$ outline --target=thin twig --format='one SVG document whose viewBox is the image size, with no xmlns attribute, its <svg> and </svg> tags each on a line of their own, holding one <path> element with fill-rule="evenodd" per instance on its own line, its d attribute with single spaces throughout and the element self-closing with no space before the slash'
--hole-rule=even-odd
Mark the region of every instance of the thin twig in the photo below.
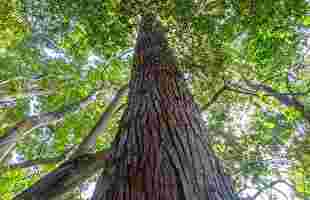
<svg viewBox="0 0 310 200">
<path fill-rule="evenodd" d="M 212 104 L 216 102 L 223 92 L 227 89 L 226 85 L 223 86 L 223 87 L 218 90 L 208 103 L 203 106 L 201 110 L 203 111 L 208 109 Z"/>
</svg>

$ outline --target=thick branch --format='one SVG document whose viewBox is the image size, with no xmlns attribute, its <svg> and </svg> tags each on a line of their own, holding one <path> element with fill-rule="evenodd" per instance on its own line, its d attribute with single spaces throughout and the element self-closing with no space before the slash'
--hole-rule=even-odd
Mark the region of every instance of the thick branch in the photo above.
<svg viewBox="0 0 310 200">
<path fill-rule="evenodd" d="M 2 86 L 8 84 L 9 82 L 18 80 L 25 79 L 25 77 L 19 76 L 17 77 L 15 77 L 11 79 L 7 80 L 1 80 L 0 82 L 0 86 Z"/>
<path fill-rule="evenodd" d="M 96 96 L 100 92 L 96 91 L 82 100 L 80 102 L 65 106 L 59 110 L 52 112 L 44 113 L 40 115 L 34 116 L 29 117 L 21 121 L 7 131 L 0 139 L 0 164 L 4 160 L 13 148 L 14 148 L 17 141 L 25 136 L 35 129 L 41 127 L 45 126 L 52 123 L 56 123 L 63 120 L 66 114 L 78 112 L 79 110 L 84 108 L 91 103 L 96 100 Z"/>
<path fill-rule="evenodd" d="M 227 90 L 243 94 L 257 96 L 259 95 L 255 94 L 259 91 L 260 91 L 264 92 L 266 96 L 270 96 L 278 100 L 281 104 L 295 108 L 297 111 L 301 112 L 308 121 L 310 121 L 310 112 L 306 111 L 305 110 L 305 106 L 294 96 L 302 96 L 308 94 L 306 93 L 281 93 L 277 91 L 270 86 L 262 84 L 256 84 L 246 79 L 246 83 L 249 88 L 251 88 L 251 90 L 247 89 L 231 84 L 227 86 Z"/>
<path fill-rule="evenodd" d="M 53 164 L 57 163 L 61 161 L 65 158 L 65 155 L 61 155 L 56 157 L 43 159 L 29 160 L 22 162 L 14 164 L 9 164 L 11 165 L 6 166 L 1 169 L 1 173 L 5 172 L 9 170 L 20 169 L 25 168 L 32 167 L 36 165 Z"/>
<path fill-rule="evenodd" d="M 54 93 L 54 91 L 46 91 L 38 89 L 34 89 L 27 91 L 23 91 L 12 95 L 2 96 L 1 94 L 0 98 L 0 102 L 3 101 L 10 101 L 15 100 L 21 98 L 27 98 L 35 96 L 41 96 L 48 95 Z M 1 93 L 3 92 L 2 90 Z"/>
<path fill-rule="evenodd" d="M 16 106 L 16 99 L 12 99 L 8 100 L 0 100 L 0 108 L 11 108 Z"/>
<path fill-rule="evenodd" d="M 290 106 L 294 108 L 303 114 L 308 121 L 310 121 L 310 112 L 305 111 L 305 106 L 295 97 L 294 96 L 296 95 L 284 94 L 283 94 L 277 91 L 271 87 L 263 84 L 255 84 L 249 81 L 247 81 L 247 85 L 252 88 L 258 91 L 258 90 L 262 91 L 275 98 L 282 104 L 288 106 Z"/>
<path fill-rule="evenodd" d="M 42 199 L 46 200 L 51 199 L 59 199 L 57 197 L 63 194 L 76 186 L 91 176 L 95 173 L 100 169 L 106 166 L 110 163 L 110 158 L 109 154 L 104 151 L 93 154 L 85 154 L 68 161 L 62 164 L 57 168 L 42 178 L 37 182 L 29 188 L 24 191 L 15 197 L 14 200 L 25 200 Z"/>
<path fill-rule="evenodd" d="M 103 133 L 111 116 L 113 113 L 113 111 L 118 104 L 121 98 L 122 97 L 123 97 L 126 92 L 128 88 L 128 85 L 125 85 L 119 90 L 100 118 L 96 125 L 86 137 L 79 146 L 77 150 L 72 156 L 73 157 L 78 156 L 85 153 L 89 153 L 92 150 L 94 150 L 94 145 L 98 136 Z"/>
<path fill-rule="evenodd" d="M 16 101 L 17 99 L 26 98 L 37 96 L 42 96 L 49 95 L 55 92 L 51 91 L 51 92 L 46 91 L 38 90 L 33 90 L 31 91 L 24 92 L 22 93 L 18 93 L 14 95 L 2 96 L 0 98 L 0 108 L 5 108 L 12 107 L 16 106 Z"/>
</svg>

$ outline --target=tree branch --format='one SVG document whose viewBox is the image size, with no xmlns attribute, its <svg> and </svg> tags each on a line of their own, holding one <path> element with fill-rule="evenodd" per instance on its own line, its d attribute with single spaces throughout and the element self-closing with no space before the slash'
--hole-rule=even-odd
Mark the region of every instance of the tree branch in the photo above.
<svg viewBox="0 0 310 200">
<path fill-rule="evenodd" d="M 16 99 L 11 99 L 7 100 L 0 100 L 0 108 L 11 108 L 16 106 Z"/>
<path fill-rule="evenodd" d="M 212 104 L 216 102 L 222 93 L 227 89 L 226 85 L 223 86 L 223 87 L 218 90 L 208 103 L 203 106 L 201 110 L 203 111 L 208 109 Z"/>
<path fill-rule="evenodd" d="M 55 93 L 54 91 L 46 91 L 38 89 L 31 89 L 33 90 L 26 91 L 19 93 L 13 94 L 15 95 L 0 96 L 0 102 L 3 101 L 10 101 L 15 100 L 21 98 L 28 98 L 34 96 L 40 96 L 49 95 Z"/>
<path fill-rule="evenodd" d="M 45 199 L 45 200 L 52 199 L 60 199 L 56 198 L 78 185 L 98 171 L 100 169 L 109 166 L 111 159 L 110 155 L 105 151 L 101 151 L 93 154 L 85 154 L 77 157 L 71 160 L 65 162 L 48 174 L 46 175 L 33 185 L 16 196 L 13 200 L 22 200 Z"/>
<path fill-rule="evenodd" d="M 227 90 L 243 94 L 258 96 L 256 93 L 259 91 L 261 91 L 265 93 L 264 95 L 273 97 L 278 100 L 281 104 L 295 108 L 295 109 L 303 114 L 308 121 L 310 121 L 310 112 L 305 111 L 305 106 L 295 97 L 293 96 L 302 96 L 308 94 L 309 91 L 308 91 L 304 93 L 281 93 L 277 91 L 271 87 L 267 85 L 261 84 L 256 84 L 250 81 L 245 79 L 245 81 L 248 87 L 252 89 L 251 93 L 250 90 L 239 87 L 241 86 L 229 86 L 228 85 Z M 238 87 L 238 89 L 234 88 Z M 238 90 L 241 89 L 243 90 Z"/>
<path fill-rule="evenodd" d="M 116 178 L 113 174 L 113 170 L 119 165 L 119 163 L 126 159 L 127 153 L 123 153 L 118 157 L 113 157 L 112 152 L 114 152 L 116 146 L 114 146 L 108 150 L 103 150 L 95 153 L 87 154 L 80 155 L 65 162 L 48 174 L 43 177 L 37 182 L 16 196 L 13 200 L 25 200 L 42 199 L 46 200 L 55 199 L 59 199 L 58 197 L 65 193 L 69 191 L 93 175 L 101 169 L 103 169 L 100 179 L 104 178 L 105 180 L 111 178 Z M 122 182 L 122 179 L 118 180 Z"/>
<path fill-rule="evenodd" d="M 97 137 L 101 134 L 104 133 L 105 129 L 110 118 L 113 113 L 113 111 L 119 102 L 122 96 L 123 97 L 128 89 L 128 85 L 125 85 L 119 90 L 106 109 L 95 126 L 91 131 L 84 139 L 79 146 L 75 152 L 72 156 L 73 157 L 78 156 L 85 153 L 89 153 L 89 152 L 94 150 L 94 145 L 96 142 Z"/>
<path fill-rule="evenodd" d="M 282 180 L 278 180 L 274 181 L 260 189 L 259 190 L 253 197 L 250 198 L 254 200 L 259 196 L 259 195 L 267 189 L 271 188 L 277 184 L 279 183 L 283 183 L 294 189 L 295 191 L 294 187 L 287 183 L 286 181 Z"/>
<path fill-rule="evenodd" d="M 41 159 L 30 160 L 18 163 L 7 165 L 9 166 L 5 166 L 1 169 L 1 173 L 5 172 L 9 170 L 12 170 L 26 168 L 31 167 L 37 165 L 51 164 L 60 162 L 61 161 L 65 158 L 65 155 L 61 155 L 56 157 L 51 158 Z"/>
<path fill-rule="evenodd" d="M 90 95 L 83 99 L 79 102 L 64 106 L 64 107 L 57 111 L 51 112 L 43 113 L 39 115 L 29 117 L 19 122 L 13 127 L 8 130 L 4 135 L 0 137 L 0 164 L 4 161 L 7 156 L 15 146 L 17 141 L 25 136 L 35 129 L 45 126 L 52 123 L 56 123 L 63 120 L 66 114 L 71 113 L 75 113 L 84 108 L 94 101 L 95 101 L 97 96 L 101 92 L 97 91 L 93 91 Z"/>
<path fill-rule="evenodd" d="M 33 90 L 25 92 L 21 93 L 18 93 L 14 95 L 2 96 L 0 98 L 0 108 L 5 108 L 12 107 L 16 106 L 16 101 L 17 99 L 33 97 L 34 96 L 42 96 L 49 95 L 53 93 L 54 93 L 54 91 L 50 91 L 36 90 Z"/>
<path fill-rule="evenodd" d="M 230 91 L 242 94 L 254 96 L 258 96 L 255 92 L 247 90 L 241 89 L 239 86 L 237 90 L 236 88 L 229 86 L 227 86 L 227 90 Z"/>
<path fill-rule="evenodd" d="M 260 90 L 265 92 L 268 95 L 273 97 L 278 100 L 278 101 L 284 105 L 293 107 L 298 111 L 302 113 L 309 122 L 310 120 L 310 112 L 305 111 L 305 106 L 297 99 L 290 94 L 291 95 L 288 95 L 280 93 L 271 87 L 266 85 L 260 84 L 255 84 L 249 81 L 247 81 L 247 85 L 252 88 L 256 90 Z"/>
<path fill-rule="evenodd" d="M 1 80 L 0 82 L 0 86 L 6 85 L 7 84 L 12 81 L 18 80 L 25 79 L 25 77 L 19 76 L 17 77 L 15 77 L 11 79 L 7 80 Z"/>
</svg>

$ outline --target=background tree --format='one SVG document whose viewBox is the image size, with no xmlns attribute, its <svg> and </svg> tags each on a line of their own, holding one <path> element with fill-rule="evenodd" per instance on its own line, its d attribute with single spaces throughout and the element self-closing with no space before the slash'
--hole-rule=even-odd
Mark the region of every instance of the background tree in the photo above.
<svg viewBox="0 0 310 200">
<path fill-rule="evenodd" d="M 89 155 L 103 161 L 118 130 L 118 122 L 126 104 L 127 98 L 118 99 L 117 90 L 128 83 L 136 31 L 136 17 L 145 7 L 158 13 L 163 24 L 167 27 L 169 44 L 175 49 L 179 70 L 183 73 L 189 88 L 202 110 L 202 115 L 206 122 L 210 144 L 217 154 L 224 162 L 225 169 L 228 174 L 232 174 L 235 186 L 241 196 L 263 197 L 271 189 L 281 198 L 289 197 L 290 193 L 294 194 L 294 198 L 304 198 L 309 196 L 308 174 L 309 156 L 308 148 L 309 90 L 308 47 L 309 5 L 305 0 L 290 1 L 286 0 L 272 1 L 196 1 L 178 0 L 133 2 L 103 1 L 95 1 L 89 2 L 68 0 L 59 2 L 49 1 L 24 0 L 1 3 L 0 22 L 4 27 L 0 33 L 1 40 L 0 53 L 0 106 L 1 110 L 0 145 L 2 169 L 0 194 L 3 199 L 10 199 L 50 171 L 62 168 L 70 169 L 64 160 L 76 159 L 84 163 L 86 159 L 77 159 L 82 153 L 77 150 L 81 144 L 93 144 L 87 135 L 97 135 L 95 148 L 97 153 Z M 103 169 L 102 165 L 95 162 L 91 171 L 83 170 L 83 164 L 77 169 L 74 182 L 68 177 L 67 189 L 76 188 L 62 197 L 79 198 L 85 177 L 91 177 L 87 182 L 94 182 L 95 169 Z M 104 126 L 95 126 L 98 121 L 103 122 Z M 83 152 L 93 153 L 94 147 Z M 285 186 L 291 190 L 278 191 Z M 282 166 L 279 170 L 274 169 L 276 165 Z M 83 176 L 76 175 L 83 171 Z"/>
</svg>

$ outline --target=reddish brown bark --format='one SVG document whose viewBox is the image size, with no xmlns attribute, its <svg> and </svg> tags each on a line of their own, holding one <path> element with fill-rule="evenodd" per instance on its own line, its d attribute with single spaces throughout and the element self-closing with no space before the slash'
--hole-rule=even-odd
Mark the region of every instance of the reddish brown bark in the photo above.
<svg viewBox="0 0 310 200">
<path fill-rule="evenodd" d="M 120 134 L 114 144 L 114 157 L 125 157 L 112 170 L 113 175 L 107 182 L 103 176 L 97 185 L 93 200 L 175 200 L 179 199 L 194 200 L 222 200 L 237 199 L 233 192 L 231 184 L 228 177 L 224 175 L 223 169 L 219 161 L 214 155 L 208 143 L 207 133 L 198 108 L 186 86 L 184 79 L 177 69 L 175 56 L 168 46 L 167 39 L 159 22 L 152 15 L 142 17 L 134 55 L 135 63 L 132 70 L 128 103 L 128 107 L 121 121 Z"/>
</svg>

